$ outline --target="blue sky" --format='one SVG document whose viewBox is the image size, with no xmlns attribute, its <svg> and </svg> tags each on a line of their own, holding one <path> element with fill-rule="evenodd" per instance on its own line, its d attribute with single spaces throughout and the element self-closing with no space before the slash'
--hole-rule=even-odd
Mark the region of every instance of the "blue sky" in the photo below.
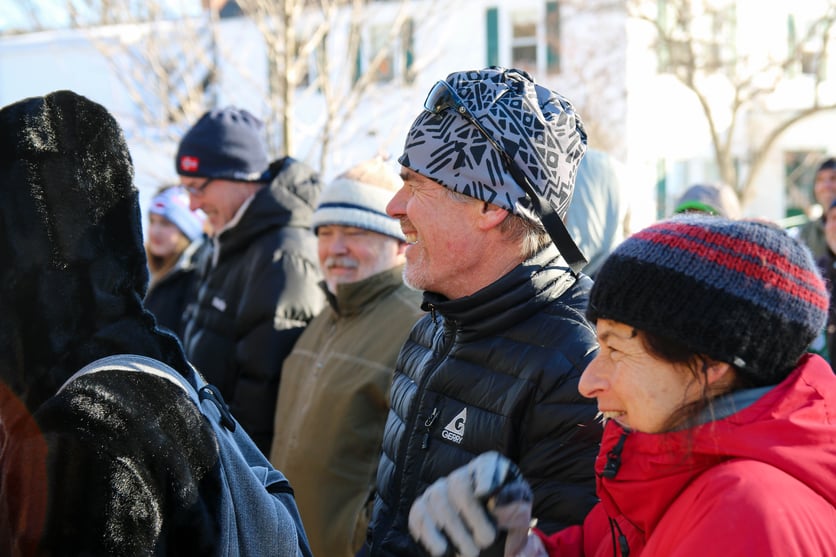
<svg viewBox="0 0 836 557">
<path fill-rule="evenodd" d="M 31 29 L 34 24 L 29 7 L 35 12 L 40 24 L 45 28 L 51 29 L 67 27 L 69 23 L 66 7 L 68 0 L 0 0 L 0 33 L 9 29 Z M 151 2 L 163 6 L 167 15 L 170 17 L 174 14 L 195 13 L 201 10 L 201 0 L 148 0 L 146 4 L 145 0 L 124 0 L 118 4 L 123 6 L 132 6 L 141 10 Z M 84 13 L 87 2 L 79 0 L 73 2 L 80 13 Z M 89 3 L 95 7 L 98 3 L 95 0 Z"/>
<path fill-rule="evenodd" d="M 52 28 L 66 26 L 67 18 L 63 0 L 0 0 L 0 32 L 11 28 L 18 29 L 31 27 L 32 21 L 26 6 L 30 5 L 35 7 L 42 26 Z"/>
</svg>

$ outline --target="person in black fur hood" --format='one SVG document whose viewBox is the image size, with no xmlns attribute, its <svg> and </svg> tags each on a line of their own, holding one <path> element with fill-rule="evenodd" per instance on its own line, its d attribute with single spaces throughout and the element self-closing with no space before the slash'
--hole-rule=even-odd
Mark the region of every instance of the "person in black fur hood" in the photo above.
<svg viewBox="0 0 836 557">
<path fill-rule="evenodd" d="M 219 476 L 217 445 L 210 426 L 187 395 L 170 381 L 153 375 L 110 370 L 74 380 L 58 394 L 59 387 L 81 367 L 104 356 L 126 353 L 152 357 L 169 365 L 194 383 L 193 372 L 176 337 L 158 329 L 142 302 L 148 280 L 137 191 L 132 184 L 133 167 L 121 129 L 105 108 L 68 90 L 27 99 L 0 109 L 0 252 L 3 262 L 0 272 L 0 555 L 212 555 L 219 528 Z"/>
</svg>

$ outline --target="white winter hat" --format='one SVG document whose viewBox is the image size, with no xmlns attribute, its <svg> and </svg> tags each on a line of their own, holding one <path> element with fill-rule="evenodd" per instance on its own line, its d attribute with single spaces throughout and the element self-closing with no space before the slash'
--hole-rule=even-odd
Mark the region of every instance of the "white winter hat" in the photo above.
<svg viewBox="0 0 836 557">
<path fill-rule="evenodd" d="M 315 233 L 319 227 L 325 225 L 337 225 L 358 227 L 385 235 L 404 241 L 405 239 L 398 220 L 386 215 L 386 206 L 403 183 L 400 178 L 382 157 L 376 157 L 358 165 L 343 173 L 323 188 L 313 218 L 312 227 Z"/>
</svg>

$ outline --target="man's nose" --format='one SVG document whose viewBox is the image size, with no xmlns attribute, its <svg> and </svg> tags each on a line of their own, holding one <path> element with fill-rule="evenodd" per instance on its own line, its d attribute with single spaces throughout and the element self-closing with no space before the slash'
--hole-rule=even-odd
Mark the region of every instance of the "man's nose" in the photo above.
<svg viewBox="0 0 836 557">
<path fill-rule="evenodd" d="M 189 196 L 189 207 L 191 211 L 195 211 L 201 208 L 202 202 L 195 196 L 190 193 Z"/>
<path fill-rule="evenodd" d="M 344 254 L 347 250 L 347 244 L 344 235 L 340 233 L 336 233 L 332 238 L 329 247 L 331 252 L 337 254 Z"/>
<path fill-rule="evenodd" d="M 404 209 L 405 203 L 405 192 L 406 186 L 402 186 L 395 194 L 386 206 L 386 212 L 390 217 L 398 218 L 405 213 Z"/>
</svg>

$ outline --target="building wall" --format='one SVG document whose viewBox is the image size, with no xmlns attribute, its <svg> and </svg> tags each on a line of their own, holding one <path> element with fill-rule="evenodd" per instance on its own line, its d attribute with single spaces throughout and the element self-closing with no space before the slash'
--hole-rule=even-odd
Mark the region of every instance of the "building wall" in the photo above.
<svg viewBox="0 0 836 557">
<path fill-rule="evenodd" d="M 371 45 L 403 11 L 415 21 L 413 81 L 406 83 L 401 75 L 379 85 L 350 111 L 350 116 L 333 137 L 323 177 L 327 178 L 380 150 L 398 157 L 409 124 L 420 111 L 425 95 L 434 82 L 453 71 L 485 67 L 494 52 L 500 65 L 512 65 L 513 23 L 521 17 L 536 21 L 539 48 L 532 72 L 538 81 L 561 92 L 572 101 L 588 126 L 590 145 L 612 152 L 623 164 L 636 228 L 653 220 L 664 208 L 656 204 L 657 184 L 664 178 L 668 203 L 693 181 L 714 179 L 711 145 L 696 97 L 667 75 L 658 75 L 654 46 L 647 26 L 630 19 L 621 3 L 606 3 L 610 9 L 573 9 L 563 2 L 559 8 L 560 72 L 550 72 L 543 45 L 554 38 L 546 22 L 550 3 L 543 0 L 415 0 L 404 7 L 400 2 L 384 2 L 367 13 L 365 39 Z M 101 47 L 114 42 L 138 44 L 143 32 L 181 37 L 175 48 L 188 48 L 183 22 L 174 22 L 168 31 L 163 27 L 126 26 L 88 31 L 58 31 L 0 38 L 0 104 L 62 88 L 73 89 L 107 106 L 124 126 L 137 168 L 137 183 L 145 200 L 160 183 L 176 180 L 172 160 L 180 128 L 150 128 L 141 122 L 153 98 L 137 100 L 125 86 L 126 60 Z M 233 18 L 219 21 L 215 41 L 220 81 L 214 92 L 216 104 L 243 106 L 263 118 L 271 119 L 265 46 L 255 25 L 245 19 Z M 746 207 L 747 214 L 777 219 L 785 214 L 783 153 L 802 149 L 836 153 L 836 140 L 832 136 L 835 114 L 824 114 L 796 125 L 773 148 L 768 163 L 757 178 L 757 194 Z M 739 49 L 761 52 L 785 48 L 786 6 L 750 0 L 738 0 Z M 291 154 L 318 167 L 320 138 L 314 133 L 328 116 L 316 89 L 296 92 L 296 147 Z M 749 138 L 759 136 L 774 114 L 809 100 L 801 83 L 786 86 L 768 104 L 747 117 L 734 147 L 744 159 Z M 337 49 L 329 54 L 334 62 L 334 72 L 349 73 L 356 63 Z M 189 20 L 204 48 L 208 39 L 200 20 Z M 347 19 L 331 35 L 346 37 Z M 749 12 L 759 14 L 755 28 Z M 495 23 L 495 35 L 490 32 L 490 22 Z M 283 154 L 278 144 L 274 156 Z M 828 74 L 836 76 L 836 66 Z"/>
</svg>

